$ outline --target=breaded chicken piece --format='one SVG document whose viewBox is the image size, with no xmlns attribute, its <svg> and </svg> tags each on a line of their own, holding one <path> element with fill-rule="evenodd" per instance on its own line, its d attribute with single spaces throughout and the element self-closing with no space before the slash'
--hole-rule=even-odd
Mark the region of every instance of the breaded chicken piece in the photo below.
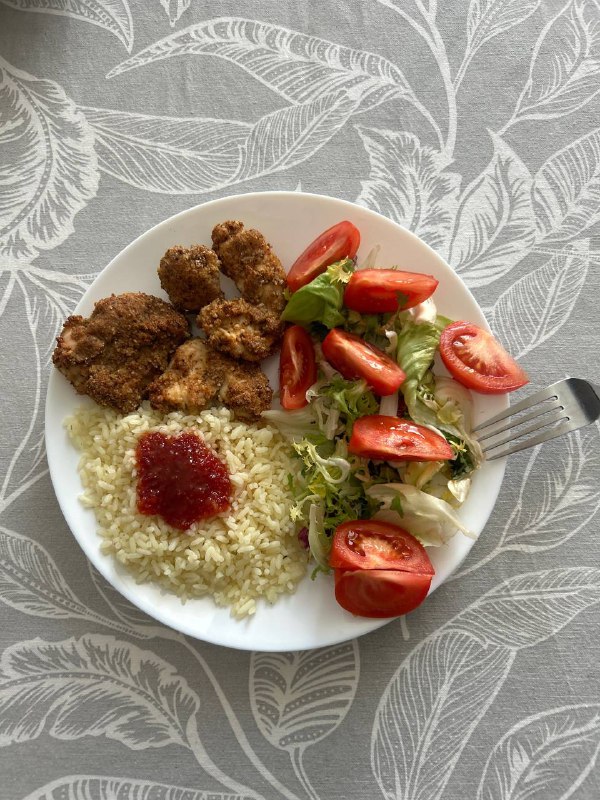
<svg viewBox="0 0 600 800">
<path fill-rule="evenodd" d="M 257 362 L 273 354 L 278 348 L 283 334 L 284 326 L 277 316 L 261 305 L 252 305 L 242 298 L 234 300 L 216 300 L 203 308 L 197 318 L 197 323 L 205 332 L 210 345 L 220 351 L 235 358 Z"/>
<path fill-rule="evenodd" d="M 179 347 L 166 371 L 151 386 L 149 392 L 150 402 L 153 407 L 164 412 L 179 410 L 196 415 L 213 402 L 217 400 L 234 411 L 239 420 L 256 421 L 262 412 L 271 406 L 272 394 L 267 378 L 258 366 L 253 364 L 242 364 L 212 349 L 204 339 L 194 338 Z"/>
<path fill-rule="evenodd" d="M 65 322 L 53 354 L 53 363 L 72 384 L 78 393 L 88 395 L 98 403 L 126 413 L 136 410 L 145 395 L 149 384 L 164 371 L 174 350 L 190 335 L 187 319 L 164 300 L 142 293 L 126 293 L 119 295 L 112 295 L 97 302 L 90 317 L 70 316 Z"/>
<path fill-rule="evenodd" d="M 249 363 L 243 364 L 237 363 L 226 372 L 223 384 L 218 395 L 220 401 L 227 407 L 233 411 L 238 419 L 248 422 L 256 422 L 260 417 L 262 412 L 270 408 L 273 393 L 266 375 L 262 371 L 258 365 Z"/>
<path fill-rule="evenodd" d="M 161 285 L 176 308 L 185 312 L 196 312 L 215 299 L 223 297 L 220 282 L 219 260 L 215 252 L 202 245 L 195 245 L 189 248 L 178 245 L 167 250 L 160 262 L 158 273 Z"/>
<path fill-rule="evenodd" d="M 234 281 L 244 299 L 254 304 L 263 304 L 279 317 L 286 304 L 283 292 L 286 286 L 286 275 L 280 261 L 261 233 L 254 229 L 245 229 L 242 222 L 230 220 L 216 225 L 212 232 L 213 249 L 218 255 L 223 273 Z"/>
<path fill-rule="evenodd" d="M 163 412 L 180 410 L 195 414 L 204 409 L 216 396 L 224 380 L 225 370 L 221 356 L 210 348 L 204 339 L 192 338 L 178 348 L 165 372 L 153 382 L 149 388 L 149 397 L 152 407 Z"/>
</svg>

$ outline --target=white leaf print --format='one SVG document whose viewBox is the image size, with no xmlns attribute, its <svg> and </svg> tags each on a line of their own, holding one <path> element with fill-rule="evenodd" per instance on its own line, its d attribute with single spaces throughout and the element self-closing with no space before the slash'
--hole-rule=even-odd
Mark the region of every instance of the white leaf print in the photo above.
<svg viewBox="0 0 600 800">
<path fill-rule="evenodd" d="M 358 99 L 347 93 L 322 97 L 307 103 L 291 106 L 266 115 L 255 124 L 222 120 L 157 117 L 93 108 L 83 109 L 95 133 L 99 164 L 103 171 L 137 188 L 168 194 L 180 194 L 209 191 L 288 168 L 308 158 L 331 139 L 355 109 Z"/>
<path fill-rule="evenodd" d="M 83 619 L 89 622 L 94 622 L 129 635 L 139 636 L 137 626 L 133 627 L 133 621 L 119 615 L 119 620 L 108 619 L 97 613 L 80 601 L 71 589 L 52 557 L 44 547 L 33 539 L 0 525 L 0 601 L 22 613 L 43 618 L 60 619 Z"/>
<path fill-rule="evenodd" d="M 5 5 L 15 9 L 26 11 L 64 16 L 89 22 L 110 32 L 117 37 L 130 53 L 133 45 L 133 29 L 131 15 L 127 0 L 0 0 Z"/>
<path fill-rule="evenodd" d="M 122 743 L 133 750 L 177 744 L 187 746 L 187 728 L 199 707 L 199 698 L 171 665 L 153 653 L 109 636 L 95 634 L 51 644 L 38 639 L 13 645 L 5 650 L 0 661 L 0 745 L 31 741 L 45 732 L 58 739 L 70 740 L 88 736 L 104 736 Z"/>
<path fill-rule="evenodd" d="M 452 581 L 477 570 L 503 552 L 512 551 L 532 553 L 541 552 L 560 546 L 587 526 L 600 508 L 600 495 L 597 490 L 597 473 L 600 466 L 599 427 L 595 425 L 565 438 L 561 457 L 550 460 L 540 459 L 541 445 L 533 449 L 524 472 L 518 499 L 495 547 L 479 561 L 451 577 Z"/>
<path fill-rule="evenodd" d="M 533 52 L 528 81 L 518 101 L 512 118 L 506 127 L 524 119 L 550 119 L 571 113 L 588 103 L 600 90 L 600 29 L 598 25 L 598 7 L 595 0 L 571 0 L 542 30 Z"/>
<path fill-rule="evenodd" d="M 148 781 L 118 777 L 111 777 L 80 775 L 61 777 L 28 794 L 23 800 L 252 800 L 256 800 L 257 794 L 249 796 L 185 788 Z"/>
<path fill-rule="evenodd" d="M 324 145 L 345 123 L 356 107 L 357 99 L 344 92 L 340 94 L 321 97 L 313 101 L 279 110 L 263 117 L 255 125 L 248 139 L 244 153 L 240 171 L 235 179 L 240 181 L 285 169 L 308 158 Z"/>
<path fill-rule="evenodd" d="M 240 167 L 242 150 L 253 130 L 253 125 L 249 123 L 205 118 L 179 118 L 144 115 L 99 108 L 80 107 L 94 133 L 100 169 L 116 178 L 137 188 L 168 194 L 178 194 L 208 191 L 231 183 Z"/>
<path fill-rule="evenodd" d="M 27 359 L 29 367 L 26 382 L 22 380 L 12 393 L 4 392 L 1 399 L 11 408 L 0 409 L 14 415 L 16 402 L 19 414 L 27 414 L 24 433 L 16 446 L 14 429 L 5 425 L 0 434 L 0 449 L 4 447 L 6 437 L 6 452 L 12 453 L 0 482 L 0 511 L 5 509 L 48 471 L 44 456 L 42 385 L 42 371 L 47 365 L 58 329 L 87 287 L 90 276 L 69 276 L 28 266 L 27 270 L 22 269 L 11 274 L 11 300 L 24 304 L 18 315 L 20 353 Z M 14 324 L 0 313 L 0 320 L 14 329 Z"/>
<path fill-rule="evenodd" d="M 0 169 L 0 182 L 4 190 L 0 194 L 0 254 L 16 263 L 28 263 L 39 251 L 52 249 L 65 240 L 73 230 L 73 218 L 97 192 L 98 174 L 93 144 L 93 134 L 85 119 L 55 82 L 36 78 L 11 66 L 0 57 L 0 107 L 3 111 L 0 121 L 0 149 L 4 157 Z"/>
<path fill-rule="evenodd" d="M 540 4 L 540 0 L 471 0 L 467 15 L 467 45 L 465 55 L 457 73 L 454 83 L 455 87 L 458 88 L 473 57 L 480 48 L 492 39 L 524 21 L 536 11 Z"/>
<path fill-rule="evenodd" d="M 484 286 L 505 275 L 529 252 L 535 241 L 535 226 L 530 193 L 531 189 L 531 179 L 528 169 L 512 150 L 500 137 L 491 133 L 494 146 L 494 155 L 485 170 L 467 186 L 460 197 L 449 254 L 449 262 L 471 287 Z"/>
<path fill-rule="evenodd" d="M 234 63 L 289 102 L 303 103 L 344 90 L 354 90 L 362 99 L 362 109 L 366 110 L 392 98 L 402 98 L 420 107 L 403 74 L 393 63 L 378 55 L 345 47 L 283 27 L 242 18 L 225 17 L 194 24 L 151 45 L 120 64 L 108 73 L 107 77 L 113 77 L 131 69 L 161 60 L 182 55 L 213 55 Z"/>
<path fill-rule="evenodd" d="M 357 643 L 351 642 L 317 650 L 294 653 L 253 653 L 250 670 L 250 694 L 253 714 L 259 728 L 268 741 L 277 748 L 290 751 L 299 748 L 303 749 L 325 738 L 342 722 L 353 701 L 359 677 L 359 661 Z"/>
<path fill-rule="evenodd" d="M 392 800 L 439 800 L 461 754 L 475 728 L 500 690 L 510 670 L 518 649 L 536 644 L 556 633 L 581 611 L 600 601 L 600 569 L 575 568 L 551 570 L 513 577 L 490 591 L 420 643 L 403 662 L 392 678 L 378 705 L 371 740 L 372 769 L 385 798 Z"/>
<path fill-rule="evenodd" d="M 595 765 L 600 749 L 600 706 L 596 704 L 581 704 L 554 709 L 528 717 L 513 727 L 497 744 L 490 755 L 478 791 L 477 800 L 547 800 L 550 796 L 562 800 L 572 797 L 585 780 Z"/>
<path fill-rule="evenodd" d="M 541 267 L 519 279 L 500 295 L 488 313 L 488 319 L 493 330 L 507 346 L 513 357 L 520 359 L 555 334 L 568 320 L 586 281 L 588 266 L 589 240 L 582 240 L 571 248 L 553 256 Z"/>
<path fill-rule="evenodd" d="M 491 645 L 499 645 L 516 649 L 532 646 L 557 633 L 581 611 L 600 601 L 600 568 L 575 567 L 520 575 L 509 578 L 477 600 L 474 604 L 454 618 L 451 623 L 453 629 L 463 630 Z"/>
<path fill-rule="evenodd" d="M 74 618 L 89 619 L 89 611 L 79 600 L 72 591 L 52 558 L 45 548 L 34 540 L 0 526 L 0 597 L 4 603 L 24 613 L 44 617 L 58 619 Z"/>
<path fill-rule="evenodd" d="M 18 381 L 12 383 L 13 366 L 4 374 L 11 390 L 0 393 L 0 413 L 4 419 L 17 418 L 23 425 L 16 436 L 14 426 L 5 425 L 0 428 L 0 452 L 6 453 L 0 484 L 0 512 L 4 511 L 48 471 L 44 458 L 41 347 L 44 333 L 39 331 L 32 301 L 28 295 L 22 272 L 14 271 L 11 275 L 15 287 L 11 297 L 12 309 L 18 308 L 17 329 L 11 315 L 3 314 L 0 318 L 0 338 L 7 339 L 13 332 L 17 332 L 21 359 L 26 359 L 28 367 L 26 374 L 20 376 Z"/>
<path fill-rule="evenodd" d="M 537 10 L 540 0 L 471 0 L 468 11 L 467 20 L 467 37 L 469 50 L 475 51 L 495 37 L 505 32 L 514 26 L 522 22 Z"/>
<path fill-rule="evenodd" d="M 166 629 L 129 602 L 124 596 L 110 585 L 88 561 L 88 570 L 93 583 L 97 590 L 113 613 L 125 626 L 130 635 L 143 639 L 147 639 L 166 634 Z"/>
<path fill-rule="evenodd" d="M 160 0 L 161 4 L 168 16 L 171 26 L 173 27 L 182 15 L 189 7 L 191 3 L 191 0 Z"/>
<path fill-rule="evenodd" d="M 584 527 L 600 507 L 600 496 L 598 492 L 597 475 L 600 468 L 600 443 L 599 430 L 597 425 L 583 431 L 578 431 L 563 440 L 560 458 L 545 460 L 540 459 L 540 447 L 535 448 L 530 457 L 524 473 L 518 500 L 500 538 L 499 548 L 531 553 L 550 549 L 562 544 Z M 537 476 L 533 482 L 531 475 Z"/>
<path fill-rule="evenodd" d="M 410 133 L 376 129 L 356 126 L 369 157 L 370 167 L 369 180 L 362 180 L 362 190 L 356 202 L 366 206 L 394 220 L 425 240 L 432 248 L 445 249 L 449 235 L 461 179 L 459 174 L 445 170 L 451 164 L 448 157 L 430 147 L 422 145 L 417 137 Z"/>
<path fill-rule="evenodd" d="M 406 658 L 389 683 L 377 707 L 371 742 L 372 769 L 379 786 L 386 800 L 437 800 L 441 795 L 463 750 L 476 726 L 491 704 L 506 679 L 515 657 L 515 653 L 504 647 L 482 643 L 467 633 L 451 630 L 446 627 L 426 639 Z"/>
<path fill-rule="evenodd" d="M 28 299 L 32 321 L 38 344 L 44 348 L 40 354 L 42 368 L 48 364 L 56 342 L 55 340 L 65 320 L 72 312 L 84 293 L 96 276 L 96 273 L 84 274 L 66 274 L 29 266 L 19 274 Z"/>
<path fill-rule="evenodd" d="M 562 242 L 577 236 L 600 220 L 600 129 L 596 129 L 571 143 L 550 157 L 540 169 L 533 179 L 532 196 L 539 239 L 547 242 Z"/>
</svg>

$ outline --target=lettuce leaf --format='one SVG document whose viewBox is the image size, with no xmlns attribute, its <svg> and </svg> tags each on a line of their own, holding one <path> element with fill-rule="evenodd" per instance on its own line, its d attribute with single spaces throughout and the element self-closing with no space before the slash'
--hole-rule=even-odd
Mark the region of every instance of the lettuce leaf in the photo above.
<svg viewBox="0 0 600 800">
<path fill-rule="evenodd" d="M 380 509 L 373 518 L 393 522 L 408 531 L 427 546 L 440 546 L 445 544 L 459 531 L 470 538 L 475 538 L 474 534 L 464 526 L 450 505 L 443 500 L 426 493 L 413 486 L 400 483 L 371 485 L 366 491 L 367 495 L 381 504 Z M 397 508 L 397 499 L 399 497 L 402 511 L 401 515 L 393 509 Z"/>
<path fill-rule="evenodd" d="M 281 316 L 282 320 L 307 326 L 314 323 L 320 323 L 330 329 L 344 324 L 345 316 L 342 311 L 343 305 L 344 287 L 355 268 L 354 262 L 350 259 L 345 259 L 329 266 L 325 272 L 292 294 Z"/>
</svg>

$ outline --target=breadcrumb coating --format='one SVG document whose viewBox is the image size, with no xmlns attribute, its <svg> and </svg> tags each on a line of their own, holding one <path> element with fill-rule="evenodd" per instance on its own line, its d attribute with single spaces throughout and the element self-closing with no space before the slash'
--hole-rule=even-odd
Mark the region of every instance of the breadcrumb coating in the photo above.
<svg viewBox="0 0 600 800">
<path fill-rule="evenodd" d="M 168 368 L 150 387 L 149 396 L 152 407 L 162 412 L 179 411 L 196 414 L 214 402 L 219 401 L 232 410 L 240 420 L 253 421 L 258 419 L 262 411 L 270 408 L 272 393 L 267 378 L 258 365 L 238 362 L 214 350 L 203 338 L 192 338 L 177 349 Z"/>
<path fill-rule="evenodd" d="M 98 403 L 125 413 L 136 410 L 145 396 L 150 383 L 164 371 L 174 350 L 190 335 L 186 318 L 166 302 L 156 297 L 142 293 L 126 293 L 119 295 L 112 295 L 97 302 L 90 317 L 70 316 L 65 322 L 52 357 L 53 363 L 72 384 L 78 393 L 88 395 Z"/>
<path fill-rule="evenodd" d="M 257 362 L 275 353 L 278 348 L 283 334 L 284 326 L 276 315 L 267 310 L 265 306 L 253 305 L 242 299 L 234 300 L 216 300 L 203 308 L 197 318 L 197 324 L 205 331 L 209 345 L 234 358 Z"/>
<path fill-rule="evenodd" d="M 271 246 L 260 232 L 254 229 L 245 229 L 242 221 L 228 220 L 215 226 L 212 232 L 213 249 L 218 255 L 223 273 L 234 281 L 244 299 L 253 304 L 262 304 L 278 316 L 282 313 L 286 303 L 284 295 L 286 284 L 286 275 L 279 259 L 273 251 Z"/>
<path fill-rule="evenodd" d="M 161 285 L 176 308 L 185 312 L 197 312 L 212 301 L 223 296 L 220 283 L 219 259 L 214 251 L 202 245 L 195 245 L 189 248 L 177 245 L 168 249 L 162 258 L 158 270 Z"/>
</svg>

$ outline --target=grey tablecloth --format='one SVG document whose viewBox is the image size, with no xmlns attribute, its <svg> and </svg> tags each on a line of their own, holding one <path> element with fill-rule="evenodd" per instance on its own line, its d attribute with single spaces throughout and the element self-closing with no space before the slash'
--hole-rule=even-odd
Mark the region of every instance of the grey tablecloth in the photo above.
<svg viewBox="0 0 600 800">
<path fill-rule="evenodd" d="M 0 7 L 0 291 L 2 471 L 0 501 L 0 797 L 4 800 L 220 800 L 233 797 L 286 798 L 545 800 L 598 798 L 600 729 L 599 432 L 597 426 L 512 459 L 496 510 L 462 570 L 418 611 L 354 643 L 305 654 L 273 656 L 235 652 L 187 640 L 150 625 L 91 574 L 61 516 L 47 475 L 42 436 L 49 353 L 58 327 L 99 269 L 136 236 L 173 213 L 207 199 L 258 189 L 300 189 L 357 201 L 400 221 L 438 249 L 471 287 L 499 337 L 525 365 L 536 388 L 571 374 L 598 380 L 600 172 L 600 9 L 597 0 L 385 0 L 321 2 L 222 0 L 2 0 Z"/>
</svg>

